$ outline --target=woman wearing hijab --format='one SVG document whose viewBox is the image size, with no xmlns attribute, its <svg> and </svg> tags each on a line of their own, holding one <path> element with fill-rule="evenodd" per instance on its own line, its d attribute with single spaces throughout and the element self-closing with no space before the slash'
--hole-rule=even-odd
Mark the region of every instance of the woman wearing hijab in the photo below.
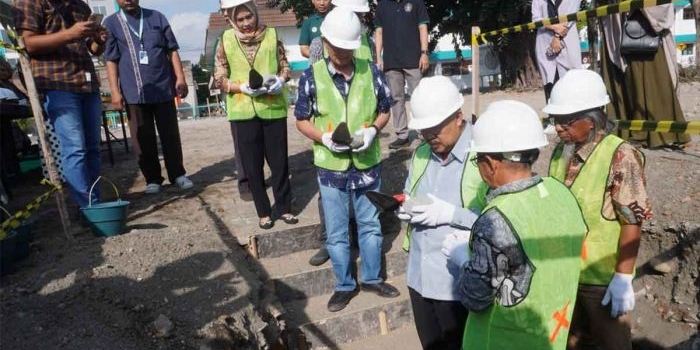
<svg viewBox="0 0 700 350">
<path fill-rule="evenodd" d="M 277 213 L 281 213 L 280 218 L 288 224 L 295 224 L 299 221 L 291 212 L 291 191 L 288 171 L 287 130 L 286 122 L 287 112 L 287 101 L 284 86 L 290 75 L 290 70 L 283 45 L 279 40 L 275 29 L 259 23 L 257 9 L 253 1 L 229 0 L 221 0 L 221 7 L 232 27 L 224 32 L 217 48 L 215 67 L 215 78 L 220 89 L 226 93 L 227 114 L 240 150 L 236 156 L 240 158 L 248 179 L 250 189 L 259 219 L 259 227 L 263 229 L 273 228 L 272 209 L 265 188 L 263 167 L 266 159 L 271 170 L 272 186 Z"/>
</svg>

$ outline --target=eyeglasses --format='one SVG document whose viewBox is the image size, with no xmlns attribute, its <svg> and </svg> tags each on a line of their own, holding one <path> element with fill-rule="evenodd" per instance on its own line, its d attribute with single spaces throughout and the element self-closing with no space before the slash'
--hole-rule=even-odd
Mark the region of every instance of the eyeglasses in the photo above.
<svg viewBox="0 0 700 350">
<path fill-rule="evenodd" d="M 483 154 L 478 154 L 474 157 L 470 159 L 473 165 L 478 167 L 478 163 L 483 162 L 486 158 L 486 154 L 481 153 Z"/>
<path fill-rule="evenodd" d="M 578 115 L 573 115 L 575 116 L 560 117 L 554 118 L 555 117 L 550 117 L 549 119 L 549 123 L 553 126 L 559 125 L 563 128 L 567 129 L 571 127 L 572 125 L 580 119 Z"/>
</svg>

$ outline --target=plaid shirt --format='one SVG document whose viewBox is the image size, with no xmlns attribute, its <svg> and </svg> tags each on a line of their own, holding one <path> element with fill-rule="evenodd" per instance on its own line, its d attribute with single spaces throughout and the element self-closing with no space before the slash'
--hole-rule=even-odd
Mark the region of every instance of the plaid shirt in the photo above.
<svg viewBox="0 0 700 350">
<path fill-rule="evenodd" d="M 64 46 L 50 53 L 31 55 L 31 65 L 37 88 L 42 91 L 51 90 L 65 91 L 78 93 L 95 92 L 99 91 L 99 79 L 95 71 L 91 56 L 88 50 L 88 41 L 77 41 Z M 76 21 L 86 21 L 91 13 L 89 6 L 81 0 L 16 0 L 14 4 L 15 12 L 15 26 L 20 35 L 24 30 L 31 31 L 39 35 L 46 35 L 56 33 L 71 27 Z"/>
</svg>

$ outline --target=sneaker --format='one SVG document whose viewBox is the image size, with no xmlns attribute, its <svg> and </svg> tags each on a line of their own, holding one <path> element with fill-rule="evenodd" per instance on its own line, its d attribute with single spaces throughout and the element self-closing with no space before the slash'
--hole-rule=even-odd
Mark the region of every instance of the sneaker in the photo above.
<svg viewBox="0 0 700 350">
<path fill-rule="evenodd" d="M 382 297 L 390 298 L 394 298 L 400 296 L 400 292 L 394 287 L 384 282 L 374 284 L 362 284 L 362 290 L 374 293 Z"/>
<path fill-rule="evenodd" d="M 177 178 L 176 178 L 175 182 L 179 187 L 181 189 L 189 189 L 193 187 L 193 182 L 185 176 L 183 175 Z"/>
<path fill-rule="evenodd" d="M 399 149 L 403 147 L 407 146 L 411 143 L 410 142 L 407 138 L 397 138 L 397 139 L 390 143 L 388 147 L 391 149 Z"/>
<path fill-rule="evenodd" d="M 331 297 L 327 305 L 328 310 L 332 312 L 336 312 L 341 310 L 345 308 L 353 297 L 355 296 L 356 292 L 355 290 L 351 291 L 335 291 Z"/>
<path fill-rule="evenodd" d="M 148 184 L 147 185 L 145 191 L 146 194 L 155 194 L 159 193 L 161 189 L 161 185 L 156 183 L 150 183 Z"/>
</svg>

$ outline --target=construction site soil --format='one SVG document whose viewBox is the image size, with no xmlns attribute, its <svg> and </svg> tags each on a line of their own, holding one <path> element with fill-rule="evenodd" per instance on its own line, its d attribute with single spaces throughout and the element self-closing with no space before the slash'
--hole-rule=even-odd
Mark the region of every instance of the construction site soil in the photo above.
<svg viewBox="0 0 700 350">
<path fill-rule="evenodd" d="M 232 315 L 235 322 L 248 323 L 252 334 L 269 321 L 261 310 L 267 302 L 265 274 L 261 266 L 244 248 L 249 236 L 259 232 L 252 203 L 241 200 L 237 194 L 233 148 L 227 120 L 223 117 L 180 121 L 185 166 L 196 187 L 186 192 L 167 184 L 158 195 L 144 196 L 145 184 L 133 155 L 126 153 L 121 144 L 114 144 L 116 164 L 112 167 L 104 155 L 103 174 L 117 184 L 123 198 L 131 202 L 126 234 L 108 238 L 95 237 L 84 224 L 74 227 L 72 241 L 64 236 L 55 202 L 52 198 L 31 218 L 35 235 L 28 258 L 16 265 L 18 270 L 0 279 L 0 348 L 20 350 L 61 349 L 208 349 L 206 342 L 222 315 Z M 649 192 L 655 216 L 645 224 L 634 284 L 637 298 L 633 318 L 633 332 L 637 349 L 700 350 L 698 331 L 700 270 L 700 137 L 694 136 L 691 144 L 683 150 L 645 150 Z M 315 172 L 311 163 L 310 143 L 296 131 L 291 110 L 288 121 L 290 170 L 295 209 L 304 225 L 317 223 Z M 384 164 L 383 187 L 388 192 L 399 191 L 404 183 L 410 150 L 390 151 L 385 147 L 394 137 L 389 126 L 382 133 Z M 47 189 L 38 183 L 42 174 L 34 172 L 13 180 L 10 189 L 15 196 L 8 209 L 14 212 Z M 680 85 L 680 100 L 688 120 L 700 121 L 700 82 Z M 541 91 L 522 92 L 500 91 L 482 95 L 482 106 L 499 99 L 516 99 L 539 109 L 545 104 Z M 539 173 L 546 174 L 546 163 L 555 140 L 555 136 L 535 167 Z M 402 337 L 396 339 L 396 348 L 409 349 L 421 348 L 413 336 L 411 345 Z M 113 198 L 111 187 L 103 186 L 104 197 Z M 470 96 L 466 96 L 465 111 L 471 110 Z M 278 220 L 276 228 L 285 229 L 285 224 Z M 249 344 L 237 348 L 256 348 Z"/>
</svg>

